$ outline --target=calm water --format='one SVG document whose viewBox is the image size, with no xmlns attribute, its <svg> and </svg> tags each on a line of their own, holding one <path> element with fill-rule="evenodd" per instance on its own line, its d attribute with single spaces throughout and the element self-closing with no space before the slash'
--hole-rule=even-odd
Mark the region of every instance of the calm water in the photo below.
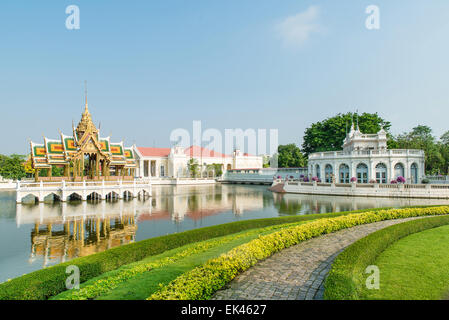
<svg viewBox="0 0 449 320">
<path fill-rule="evenodd" d="M 449 201 L 365 198 L 353 198 L 284 194 L 273 194 L 264 186 L 228 185 L 216 185 L 214 186 L 162 186 L 153 188 L 153 197 L 145 201 L 136 200 L 109 202 L 48 203 L 32 205 L 15 205 L 15 192 L 0 192 L 0 282 L 48 266 L 80 256 L 84 256 L 135 241 L 177 232 L 240 220 L 295 215 L 344 211 L 377 207 L 432 204 L 449 204 Z"/>
</svg>

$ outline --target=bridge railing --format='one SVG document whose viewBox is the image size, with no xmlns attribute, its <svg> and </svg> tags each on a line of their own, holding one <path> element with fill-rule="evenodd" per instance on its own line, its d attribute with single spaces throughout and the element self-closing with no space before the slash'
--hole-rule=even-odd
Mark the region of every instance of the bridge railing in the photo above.
<svg viewBox="0 0 449 320">
<path fill-rule="evenodd" d="M 42 182 L 44 181 L 36 182 L 25 182 L 18 181 L 16 188 L 19 189 L 24 189 L 35 188 L 39 189 L 52 188 L 74 188 L 72 187 L 81 188 L 95 187 L 126 186 L 141 186 L 150 184 L 148 182 L 140 181 L 135 179 L 133 180 L 117 180 L 109 181 L 105 180 L 97 181 L 85 181 L 87 180 L 79 181 L 71 181 L 71 182 L 63 180 L 58 182 Z"/>
</svg>

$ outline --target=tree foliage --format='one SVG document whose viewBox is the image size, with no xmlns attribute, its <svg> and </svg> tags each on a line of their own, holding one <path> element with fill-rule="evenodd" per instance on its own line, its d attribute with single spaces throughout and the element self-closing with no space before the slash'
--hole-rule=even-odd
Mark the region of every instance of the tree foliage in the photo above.
<svg viewBox="0 0 449 320">
<path fill-rule="evenodd" d="M 347 132 L 350 128 L 351 124 L 358 122 L 359 127 L 361 132 L 368 134 L 376 133 L 383 127 L 386 132 L 388 133 L 391 126 L 391 123 L 383 119 L 376 113 L 363 113 L 359 115 L 349 112 L 344 114 L 337 114 L 336 116 L 328 118 L 322 121 L 314 123 L 305 130 L 302 148 L 303 152 L 307 155 L 314 152 L 331 151 L 341 150 Z"/>
<path fill-rule="evenodd" d="M 293 144 L 281 145 L 278 146 L 278 167 L 282 168 L 301 167 L 305 167 L 307 164 L 307 160 L 302 153 L 299 147 L 292 143 Z"/>
<path fill-rule="evenodd" d="M 413 128 L 410 132 L 406 132 L 395 137 L 393 143 L 395 148 L 404 149 L 419 149 L 425 151 L 425 170 L 427 174 L 441 174 L 446 173 L 449 165 L 449 131 L 442 135 L 439 142 L 432 133 L 432 129 L 430 127 L 423 125 L 419 125 Z"/>
<path fill-rule="evenodd" d="M 187 166 L 191 176 L 192 177 L 196 178 L 199 172 L 199 165 L 197 160 L 193 158 L 192 158 L 188 161 Z"/>
<path fill-rule="evenodd" d="M 26 177 L 25 164 L 26 161 L 25 156 L 21 155 L 13 154 L 10 156 L 0 155 L 0 176 L 7 179 L 12 179 L 17 180 Z"/>
</svg>

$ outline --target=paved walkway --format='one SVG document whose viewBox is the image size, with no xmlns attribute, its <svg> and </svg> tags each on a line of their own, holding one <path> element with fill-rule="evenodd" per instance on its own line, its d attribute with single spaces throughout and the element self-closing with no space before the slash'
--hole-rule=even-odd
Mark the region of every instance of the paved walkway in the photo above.
<svg viewBox="0 0 449 320">
<path fill-rule="evenodd" d="M 245 272 L 238 276 L 224 288 L 216 292 L 212 299 L 219 300 L 226 299 L 235 300 L 322 300 L 324 291 L 324 281 L 336 256 L 346 247 L 369 234 L 386 227 L 416 218 L 403 219 L 383 221 L 342 230 L 315 238 L 283 250 L 260 262 Z"/>
</svg>

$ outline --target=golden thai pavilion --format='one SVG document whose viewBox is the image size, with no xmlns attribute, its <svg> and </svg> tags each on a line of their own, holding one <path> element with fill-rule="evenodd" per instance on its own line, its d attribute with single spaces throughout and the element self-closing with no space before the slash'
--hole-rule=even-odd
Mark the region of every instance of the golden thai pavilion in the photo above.
<svg viewBox="0 0 449 320">
<path fill-rule="evenodd" d="M 61 180 L 63 179 L 76 181 L 89 179 L 96 180 L 102 179 L 109 180 L 132 178 L 135 174 L 136 162 L 133 148 L 125 148 L 123 142 L 115 143 L 110 142 L 110 137 L 102 138 L 99 131 L 95 126 L 90 115 L 86 98 L 85 108 L 81 119 L 77 127 L 72 126 L 73 132 L 73 136 L 67 136 L 60 132 L 60 139 L 49 139 L 44 136 L 44 144 L 30 142 L 32 166 L 35 171 L 35 175 L 36 181 L 41 180 Z M 59 167 L 64 167 L 64 177 L 52 177 L 52 168 L 56 166 Z M 39 172 L 44 168 L 47 173 L 47 177 L 40 177 Z"/>
</svg>

